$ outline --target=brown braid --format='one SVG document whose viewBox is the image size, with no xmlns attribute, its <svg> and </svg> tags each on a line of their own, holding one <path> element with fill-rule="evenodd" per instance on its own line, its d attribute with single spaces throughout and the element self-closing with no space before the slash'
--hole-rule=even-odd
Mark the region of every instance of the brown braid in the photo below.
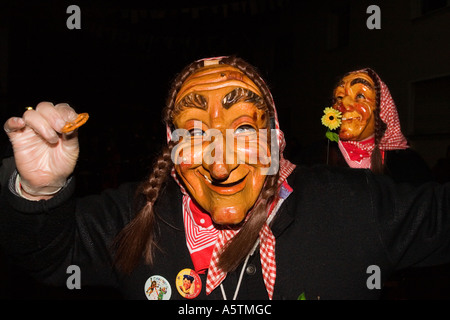
<svg viewBox="0 0 450 320">
<path fill-rule="evenodd" d="M 154 210 L 154 206 L 160 191 L 172 168 L 173 164 L 171 157 L 171 153 L 174 143 L 171 143 L 165 147 L 153 166 L 153 170 L 146 182 L 142 183 L 138 190 L 138 194 L 145 197 L 146 203 L 132 221 L 121 231 L 116 239 L 116 247 L 115 264 L 118 269 L 129 274 L 143 256 L 146 264 L 152 264 L 153 260 L 154 250 L 157 246 L 155 238 L 154 229 L 156 222 L 156 216 Z"/>
<path fill-rule="evenodd" d="M 379 146 L 381 140 L 384 135 L 387 125 L 383 122 L 380 115 L 381 101 L 381 86 L 378 77 L 374 71 L 367 67 L 364 71 L 371 77 L 375 85 L 376 99 L 376 107 L 373 113 L 375 118 L 374 140 L 374 149 L 371 156 L 371 171 L 375 173 L 380 174 L 384 173 L 384 165 L 381 152 Z"/>
<path fill-rule="evenodd" d="M 145 196 L 146 203 L 136 216 L 119 234 L 116 240 L 116 257 L 115 262 L 118 269 L 126 273 L 130 273 L 144 256 L 145 263 L 152 265 L 154 253 L 157 246 L 154 230 L 156 223 L 156 215 L 154 211 L 154 206 L 163 185 L 170 173 L 173 166 L 170 153 L 175 143 L 171 143 L 163 151 L 155 163 L 148 180 L 144 182 L 138 190 L 139 194 Z M 227 246 L 220 258 L 219 265 L 225 272 L 234 270 L 251 250 L 267 217 L 267 209 L 276 193 L 277 187 L 278 174 L 268 177 L 249 218 L 243 226 L 241 230 Z M 173 129 L 173 118 L 175 110 L 175 103 L 176 97 L 185 80 L 198 69 L 203 67 L 203 60 L 191 64 L 184 68 L 175 79 L 166 101 L 166 105 L 162 114 L 164 122 Z M 260 89 L 269 110 L 270 117 L 274 116 L 274 106 L 269 89 L 258 73 L 256 69 L 240 58 L 235 57 L 223 58 L 220 63 L 230 65 L 238 69 L 248 76 Z"/>
</svg>

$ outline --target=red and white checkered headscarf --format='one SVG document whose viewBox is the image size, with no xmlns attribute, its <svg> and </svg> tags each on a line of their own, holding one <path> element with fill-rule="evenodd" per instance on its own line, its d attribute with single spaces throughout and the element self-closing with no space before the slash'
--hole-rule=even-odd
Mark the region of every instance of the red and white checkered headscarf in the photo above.
<svg viewBox="0 0 450 320">
<path fill-rule="evenodd" d="M 381 120 L 385 123 L 387 127 L 379 145 L 381 152 L 392 150 L 405 149 L 409 148 L 407 140 L 402 133 L 398 114 L 395 103 L 386 84 L 385 84 L 375 72 L 373 72 L 376 76 L 377 79 L 372 79 L 380 85 L 380 100 L 379 104 Z M 339 147 L 345 159 L 350 167 L 359 168 L 370 168 L 370 157 L 375 146 L 373 137 L 362 141 L 345 141 L 339 140 Z M 367 72 L 368 69 L 363 69 L 352 72 L 350 73 Z M 359 155 L 359 159 L 353 155 Z"/>
<path fill-rule="evenodd" d="M 209 294 L 226 278 L 226 273 L 218 267 L 218 263 L 221 252 L 227 242 L 231 240 L 240 230 L 220 229 L 215 229 L 213 225 L 209 224 L 206 228 L 199 226 L 195 222 L 190 208 L 192 201 L 189 194 L 177 177 L 175 169 L 173 167 L 171 174 L 180 187 L 183 194 L 183 216 L 186 234 L 187 244 L 189 250 L 192 257 L 202 252 L 208 254 L 212 252 L 207 274 L 206 293 Z M 263 277 L 269 298 L 272 299 L 276 275 L 275 248 L 275 238 L 270 228 L 268 223 L 266 222 L 260 231 L 259 236 L 260 255 Z M 278 195 L 270 206 L 268 214 L 268 222 L 272 220 L 281 204 L 288 196 L 292 190 L 286 181 L 287 177 L 293 172 L 295 165 L 291 163 L 283 157 L 283 151 L 285 147 L 285 141 L 283 132 L 279 128 L 279 124 L 276 110 L 274 110 L 274 124 L 277 134 L 277 140 L 280 157 L 278 187 L 280 191 Z M 205 66 L 227 57 L 216 57 L 199 60 L 204 62 Z M 172 134 L 170 129 L 167 125 L 167 141 L 169 142 L 172 138 Z"/>
</svg>

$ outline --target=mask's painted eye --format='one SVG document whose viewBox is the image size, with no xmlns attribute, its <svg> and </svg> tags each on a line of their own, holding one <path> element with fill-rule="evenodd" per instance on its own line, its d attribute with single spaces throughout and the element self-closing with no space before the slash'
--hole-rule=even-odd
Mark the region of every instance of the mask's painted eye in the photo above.
<svg viewBox="0 0 450 320">
<path fill-rule="evenodd" d="M 249 125 L 242 125 L 237 128 L 234 133 L 236 134 L 251 133 L 256 132 L 255 128 Z"/>
<path fill-rule="evenodd" d="M 333 98 L 333 104 L 337 104 L 341 102 L 343 100 L 343 96 L 337 96 Z"/>
<path fill-rule="evenodd" d="M 365 96 L 363 94 L 359 94 L 355 97 L 358 99 L 365 99 Z"/>
<path fill-rule="evenodd" d="M 202 129 L 196 128 L 192 128 L 194 129 L 189 130 L 190 135 L 194 137 L 197 136 L 204 136 L 205 134 L 205 133 Z"/>
</svg>

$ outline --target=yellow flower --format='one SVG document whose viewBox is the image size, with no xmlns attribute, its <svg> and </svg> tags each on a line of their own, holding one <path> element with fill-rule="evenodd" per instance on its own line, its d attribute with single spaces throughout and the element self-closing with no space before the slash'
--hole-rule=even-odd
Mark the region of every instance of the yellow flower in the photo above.
<svg viewBox="0 0 450 320">
<path fill-rule="evenodd" d="M 334 108 L 328 107 L 324 109 L 324 114 L 321 119 L 322 124 L 327 127 L 331 130 L 333 130 L 337 128 L 341 125 L 341 121 L 342 113 Z"/>
</svg>

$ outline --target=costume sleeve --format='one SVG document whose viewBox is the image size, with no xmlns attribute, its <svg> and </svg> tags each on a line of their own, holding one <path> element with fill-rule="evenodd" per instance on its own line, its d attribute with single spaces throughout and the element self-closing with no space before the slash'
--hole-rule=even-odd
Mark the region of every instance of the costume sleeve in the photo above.
<svg viewBox="0 0 450 320">
<path fill-rule="evenodd" d="M 12 186 L 15 176 L 10 177 L 9 188 L 3 188 L 0 200 L 0 242 L 5 252 L 10 255 L 15 263 L 37 279 L 47 284 L 64 286 L 69 275 L 67 269 L 71 264 L 80 267 L 82 285 L 95 285 L 116 286 L 116 281 L 112 266 L 111 244 L 117 234 L 130 219 L 131 211 L 131 201 L 134 191 L 134 185 L 125 185 L 117 189 L 106 191 L 99 195 L 77 199 L 73 198 L 74 190 L 74 178 L 55 196 L 49 200 L 29 201 L 16 195 Z"/>
<path fill-rule="evenodd" d="M 379 230 L 381 240 L 387 251 L 393 265 L 398 269 L 413 266 L 425 266 L 441 264 L 450 262 L 450 184 L 442 185 L 431 182 L 417 187 L 407 184 L 395 184 L 388 178 L 384 176 L 375 176 L 368 174 L 372 205 Z"/>
</svg>

